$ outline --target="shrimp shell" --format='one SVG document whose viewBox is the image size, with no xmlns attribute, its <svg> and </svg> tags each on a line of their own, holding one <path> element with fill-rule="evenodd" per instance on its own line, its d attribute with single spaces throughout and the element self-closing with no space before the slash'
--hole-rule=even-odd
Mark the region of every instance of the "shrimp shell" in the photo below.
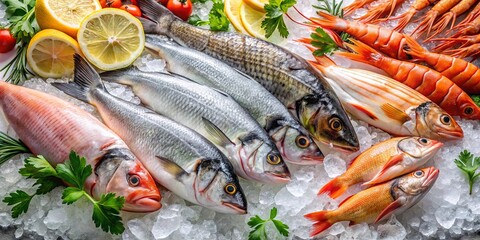
<svg viewBox="0 0 480 240">
<path fill-rule="evenodd" d="M 430 35 L 431 30 L 434 23 L 438 16 L 440 16 L 445 13 L 447 12 L 458 3 L 461 1 L 459 0 L 441 0 L 420 19 L 421 21 L 417 27 L 416 27 L 412 33 L 412 36 L 414 33 L 417 38 L 424 34 L 426 31 L 428 37 L 429 34 Z"/>
<path fill-rule="evenodd" d="M 395 20 L 399 19 L 398 25 L 394 28 L 395 31 L 399 31 L 399 32 L 403 30 L 411 20 L 416 13 L 421 10 L 427 7 L 431 4 L 435 2 L 435 0 L 416 0 L 410 7 L 406 12 L 398 16 L 382 19 L 377 20 L 380 21 L 391 20 Z"/>
<path fill-rule="evenodd" d="M 370 8 L 366 14 L 354 19 L 360 21 L 364 23 L 372 22 L 385 15 L 387 15 L 386 18 L 390 17 L 397 6 L 402 4 L 405 0 L 383 0 L 380 4 L 374 7 Z"/>
<path fill-rule="evenodd" d="M 462 14 L 467 11 L 470 7 L 478 1 L 479 0 L 461 0 L 458 4 L 453 7 L 450 11 L 444 14 L 436 23 L 432 28 L 435 32 L 426 40 L 429 40 L 440 33 L 441 32 L 447 27 L 451 20 L 452 23 L 450 29 L 452 29 L 456 20 L 456 17 Z"/>
<path fill-rule="evenodd" d="M 452 49 L 447 51 L 445 51 L 445 53 L 458 58 L 462 58 L 471 57 L 478 58 L 479 55 L 480 43 L 476 43 L 472 45 L 469 45 L 471 46 L 456 49 Z"/>
</svg>

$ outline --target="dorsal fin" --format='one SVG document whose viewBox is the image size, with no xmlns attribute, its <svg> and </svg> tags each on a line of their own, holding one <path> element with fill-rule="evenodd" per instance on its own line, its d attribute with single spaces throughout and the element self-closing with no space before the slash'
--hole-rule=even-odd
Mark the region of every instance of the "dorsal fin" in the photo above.
<svg viewBox="0 0 480 240">
<path fill-rule="evenodd" d="M 225 146 L 231 144 L 235 145 L 225 134 L 222 130 L 220 130 L 217 126 L 207 119 L 203 117 L 202 116 L 202 120 L 208 133 L 209 133 L 210 137 L 209 139 L 213 139 L 212 140 L 216 145 Z"/>
<path fill-rule="evenodd" d="M 342 205 L 354 195 L 350 195 L 352 196 L 349 196 L 342 201 L 338 206 L 339 207 Z"/>
</svg>

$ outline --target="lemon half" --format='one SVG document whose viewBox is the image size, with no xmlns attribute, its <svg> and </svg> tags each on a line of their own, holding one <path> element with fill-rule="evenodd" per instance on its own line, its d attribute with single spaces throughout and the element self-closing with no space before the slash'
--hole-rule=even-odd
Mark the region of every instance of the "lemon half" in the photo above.
<svg viewBox="0 0 480 240">
<path fill-rule="evenodd" d="M 83 53 L 90 63 L 103 70 L 113 70 L 129 66 L 143 51 L 145 42 L 145 37 L 142 25 L 140 21 L 129 13 L 122 10 L 111 8 L 106 8 L 94 12 L 86 17 L 81 24 L 77 36 L 80 47 Z"/>
<path fill-rule="evenodd" d="M 236 30 L 242 33 L 247 34 L 249 33 L 245 30 L 245 29 L 240 18 L 240 7 L 242 3 L 243 0 L 225 0 L 224 3 L 224 10 L 226 15 Z"/>
<path fill-rule="evenodd" d="M 264 18 L 264 13 L 256 10 L 249 5 L 243 2 L 242 2 L 240 6 L 240 17 L 242 24 L 245 29 L 251 36 L 263 39 L 265 39 L 265 30 L 261 28 L 261 24 L 265 17 Z"/>
<path fill-rule="evenodd" d="M 252 8 L 258 11 L 265 13 L 264 6 L 264 5 L 269 3 L 269 1 L 267 0 L 243 0 L 244 2 Z"/>
<path fill-rule="evenodd" d="M 74 62 L 73 57 L 74 53 L 81 53 L 77 42 L 70 36 L 64 33 L 54 29 L 47 29 L 39 32 L 31 39 L 27 49 L 27 61 L 31 69 L 40 76 L 46 78 L 60 78 L 64 76 L 72 75 L 74 70 Z"/>
<path fill-rule="evenodd" d="M 76 1 L 68 0 L 37 0 L 35 7 L 35 17 L 41 29 L 56 29 L 68 34 L 72 37 L 75 38 L 81 22 L 86 16 L 96 10 L 102 9 L 98 0 L 74 0 Z"/>
</svg>

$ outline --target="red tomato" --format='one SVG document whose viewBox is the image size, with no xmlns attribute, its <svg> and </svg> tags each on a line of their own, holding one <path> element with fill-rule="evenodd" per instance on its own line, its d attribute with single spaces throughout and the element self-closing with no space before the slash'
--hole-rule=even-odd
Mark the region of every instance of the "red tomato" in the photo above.
<svg viewBox="0 0 480 240">
<path fill-rule="evenodd" d="M 175 15 L 179 17 L 185 21 L 187 21 L 192 12 L 192 4 L 190 0 L 168 0 L 167 7 L 170 11 L 172 11 Z"/>
<path fill-rule="evenodd" d="M 6 53 L 10 51 L 14 48 L 16 44 L 16 40 L 12 35 L 8 29 L 0 29 L 0 53 Z"/>
<path fill-rule="evenodd" d="M 115 8 L 120 8 L 122 5 L 122 1 L 120 0 L 100 0 L 100 3 L 103 9 L 104 8 L 108 7 Z"/>
<path fill-rule="evenodd" d="M 120 9 L 122 9 L 126 11 L 134 16 L 138 17 L 142 16 L 141 10 L 136 5 L 130 4 L 126 4 L 120 7 Z"/>
<path fill-rule="evenodd" d="M 137 0 L 130 0 L 131 4 L 136 5 L 137 5 Z"/>
<path fill-rule="evenodd" d="M 157 2 L 163 4 L 161 5 L 166 6 L 168 2 L 168 0 L 157 0 Z"/>
</svg>

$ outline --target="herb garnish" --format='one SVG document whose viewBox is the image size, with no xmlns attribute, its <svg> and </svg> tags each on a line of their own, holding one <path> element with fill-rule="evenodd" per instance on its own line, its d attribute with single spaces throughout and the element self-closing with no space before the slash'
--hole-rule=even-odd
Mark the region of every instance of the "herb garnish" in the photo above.
<svg viewBox="0 0 480 240">
<path fill-rule="evenodd" d="M 0 132 L 0 165 L 16 155 L 24 153 L 30 153 L 30 150 L 19 140 L 13 138 L 2 132 Z"/>
<path fill-rule="evenodd" d="M 473 184 L 478 176 L 480 176 L 480 173 L 475 174 L 477 170 L 480 166 L 480 157 L 474 157 L 473 154 L 466 150 L 465 150 L 459 154 L 458 158 L 454 161 L 458 168 L 459 168 L 467 175 L 469 183 L 469 192 L 471 196 L 472 192 Z"/>
<path fill-rule="evenodd" d="M 207 21 L 202 20 L 199 16 L 195 14 L 190 16 L 188 20 L 188 23 L 195 26 L 199 26 L 208 25 L 210 26 L 210 30 L 215 31 L 228 31 L 230 22 L 229 21 L 224 11 L 224 4 L 222 0 L 211 0 L 213 1 L 213 5 L 209 13 L 209 20 Z M 199 2 L 204 3 L 208 1 L 209 0 L 196 0 Z"/>
<path fill-rule="evenodd" d="M 265 228 L 267 223 L 271 221 L 279 232 L 282 235 L 287 237 L 289 234 L 289 230 L 288 232 L 289 227 L 281 221 L 276 219 L 275 218 L 277 214 L 277 210 L 275 207 L 271 209 L 269 219 L 264 220 L 257 215 L 253 217 L 251 217 L 247 224 L 254 230 L 250 231 L 248 239 L 251 240 L 264 240 L 268 239 L 267 237 Z"/>
<path fill-rule="evenodd" d="M 266 12 L 265 19 L 262 21 L 261 26 L 265 31 L 265 37 L 268 38 L 273 34 L 277 28 L 280 34 L 284 38 L 288 37 L 289 33 L 283 18 L 283 14 L 287 14 L 288 9 L 296 4 L 296 0 L 269 0 L 269 3 L 264 5 L 264 9 Z"/>
</svg>

